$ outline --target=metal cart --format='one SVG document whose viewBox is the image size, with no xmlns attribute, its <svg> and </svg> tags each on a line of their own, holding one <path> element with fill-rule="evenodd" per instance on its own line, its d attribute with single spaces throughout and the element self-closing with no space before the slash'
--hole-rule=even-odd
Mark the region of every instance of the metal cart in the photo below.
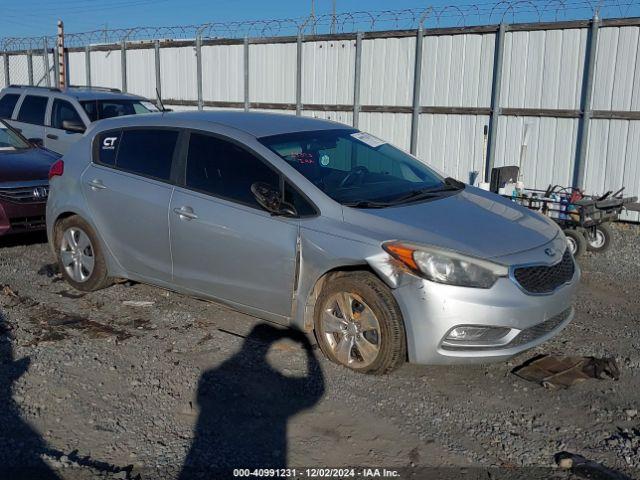
<svg viewBox="0 0 640 480">
<path fill-rule="evenodd" d="M 632 210 L 637 210 L 637 197 L 623 197 L 624 187 L 615 192 L 610 191 L 600 196 L 588 195 L 576 188 L 550 185 L 546 190 L 524 189 L 509 195 L 502 195 L 528 208 L 539 211 L 553 219 L 563 230 L 567 238 L 569 247 L 574 256 L 578 257 L 587 250 L 594 252 L 604 252 L 610 247 L 612 238 L 611 231 L 608 223 L 617 219 L 624 208 L 628 208 Z"/>
</svg>

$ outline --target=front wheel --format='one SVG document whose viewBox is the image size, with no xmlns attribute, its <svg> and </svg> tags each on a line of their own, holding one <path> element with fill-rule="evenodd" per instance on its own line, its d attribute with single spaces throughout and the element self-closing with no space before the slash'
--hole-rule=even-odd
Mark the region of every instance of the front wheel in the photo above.
<svg viewBox="0 0 640 480">
<path fill-rule="evenodd" d="M 578 258 L 585 253 L 587 246 L 587 242 L 584 235 L 580 231 L 573 229 L 567 229 L 563 231 L 566 237 L 568 247 L 574 258 Z"/>
<path fill-rule="evenodd" d="M 316 303 L 314 323 L 318 344 L 325 355 L 334 362 L 359 372 L 375 374 L 383 374 L 396 368 L 405 361 L 407 352 L 405 329 L 400 310 L 388 287 L 374 275 L 368 272 L 354 272 L 339 274 L 328 279 Z"/>
<path fill-rule="evenodd" d="M 55 231 L 55 245 L 60 272 L 68 283 L 78 290 L 83 291 L 94 291 L 104 288 L 110 284 L 106 264 L 97 236 L 89 224 L 80 217 L 76 215 L 62 219 L 57 223 Z"/>
<path fill-rule="evenodd" d="M 597 253 L 601 253 L 607 251 L 611 245 L 612 233 L 611 229 L 608 225 L 603 223 L 591 228 L 587 229 L 585 236 L 586 236 L 587 246 L 587 250 Z"/>
</svg>

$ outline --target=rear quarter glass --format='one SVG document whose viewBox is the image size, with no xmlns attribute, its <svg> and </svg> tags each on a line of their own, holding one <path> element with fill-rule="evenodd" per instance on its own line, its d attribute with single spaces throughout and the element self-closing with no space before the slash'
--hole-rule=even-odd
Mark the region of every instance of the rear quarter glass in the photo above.
<svg viewBox="0 0 640 480">
<path fill-rule="evenodd" d="M 98 163 L 111 166 L 115 166 L 117 152 L 122 134 L 122 131 L 112 131 L 108 132 L 105 132 L 98 135 L 96 141 L 96 150 L 94 160 Z"/>
</svg>

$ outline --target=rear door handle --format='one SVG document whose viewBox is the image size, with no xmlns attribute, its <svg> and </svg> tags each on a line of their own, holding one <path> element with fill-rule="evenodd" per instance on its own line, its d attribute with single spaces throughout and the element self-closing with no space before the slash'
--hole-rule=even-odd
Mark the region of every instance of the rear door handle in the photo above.
<svg viewBox="0 0 640 480">
<path fill-rule="evenodd" d="M 58 140 L 59 137 L 57 135 L 51 134 L 46 134 L 47 138 L 54 140 Z"/>
<path fill-rule="evenodd" d="M 178 215 L 181 219 L 186 220 L 193 220 L 198 218 L 198 216 L 194 213 L 192 208 L 187 206 L 183 206 L 183 207 L 173 209 L 174 213 Z"/>
<path fill-rule="evenodd" d="M 89 184 L 90 188 L 94 190 L 100 190 L 108 188 L 103 184 L 101 180 L 95 179 L 89 182 Z"/>
</svg>

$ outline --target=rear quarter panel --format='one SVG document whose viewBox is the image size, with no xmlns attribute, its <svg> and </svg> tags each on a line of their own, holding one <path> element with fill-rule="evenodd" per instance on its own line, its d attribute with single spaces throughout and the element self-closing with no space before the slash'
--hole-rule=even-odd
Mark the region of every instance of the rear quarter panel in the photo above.
<svg viewBox="0 0 640 480">
<path fill-rule="evenodd" d="M 64 172 L 62 176 L 52 178 L 50 182 L 50 192 L 47 204 L 46 215 L 47 233 L 51 250 L 56 255 L 54 244 L 54 229 L 56 221 L 61 217 L 71 213 L 80 216 L 91 226 L 98 236 L 105 255 L 110 275 L 118 276 L 123 274 L 123 269 L 115 260 L 101 236 L 99 229 L 93 219 L 82 190 L 81 178 L 83 173 L 91 162 L 92 152 L 92 141 L 94 137 L 90 131 L 71 147 L 68 153 L 62 157 L 64 164 Z"/>
</svg>

